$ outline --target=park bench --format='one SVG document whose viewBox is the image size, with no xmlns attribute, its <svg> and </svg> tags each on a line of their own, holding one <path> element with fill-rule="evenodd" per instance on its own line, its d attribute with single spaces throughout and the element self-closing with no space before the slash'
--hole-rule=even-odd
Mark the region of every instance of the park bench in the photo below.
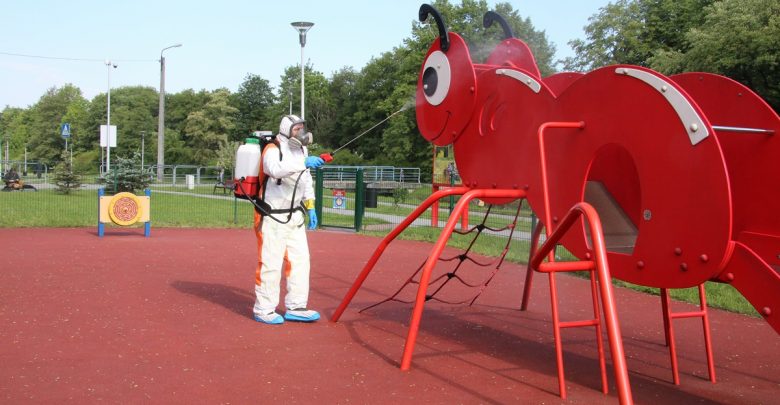
<svg viewBox="0 0 780 405">
<path fill-rule="evenodd" d="M 227 180 L 217 181 L 214 186 L 212 194 L 215 194 L 217 189 L 222 189 L 224 195 L 225 194 L 229 191 L 231 191 L 232 192 L 235 188 L 235 180 L 233 179 L 229 179 Z"/>
</svg>

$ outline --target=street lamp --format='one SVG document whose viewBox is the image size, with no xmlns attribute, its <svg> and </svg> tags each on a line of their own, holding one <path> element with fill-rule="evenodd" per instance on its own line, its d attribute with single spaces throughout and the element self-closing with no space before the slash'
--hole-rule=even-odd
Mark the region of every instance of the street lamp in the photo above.
<svg viewBox="0 0 780 405">
<path fill-rule="evenodd" d="M 290 24 L 299 32 L 299 40 L 301 47 L 301 114 L 300 118 L 305 120 L 304 107 L 304 49 L 306 41 L 306 34 L 309 29 L 315 24 L 311 22 L 294 22 Z"/>
<path fill-rule="evenodd" d="M 157 175 L 158 181 L 162 181 L 163 177 L 164 155 L 164 114 L 165 92 L 164 85 L 165 87 L 165 59 L 163 55 L 164 51 L 171 48 L 182 47 L 181 43 L 162 48 L 160 55 L 161 72 L 160 77 L 159 107 L 158 124 L 158 134 L 157 157 Z"/>
<path fill-rule="evenodd" d="M 110 109 L 111 98 L 110 85 L 110 72 L 112 67 L 116 69 L 118 65 L 114 64 L 110 60 L 106 60 L 105 63 L 107 67 L 107 114 L 106 137 L 106 173 L 110 172 L 110 158 L 111 136 Z"/>
<path fill-rule="evenodd" d="M 145 141 L 145 135 L 146 131 L 141 131 L 141 136 L 142 140 L 141 145 L 141 170 L 143 173 L 144 167 L 144 161 Z"/>
</svg>

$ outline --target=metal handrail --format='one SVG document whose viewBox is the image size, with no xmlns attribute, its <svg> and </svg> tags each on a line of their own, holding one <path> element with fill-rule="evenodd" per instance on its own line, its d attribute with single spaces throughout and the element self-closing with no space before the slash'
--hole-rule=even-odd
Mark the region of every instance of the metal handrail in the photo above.
<svg viewBox="0 0 780 405">
<path fill-rule="evenodd" d="M 363 170 L 364 179 L 365 183 L 382 182 L 414 183 L 421 184 L 421 173 L 420 168 L 414 168 L 387 166 L 329 166 L 323 169 L 323 181 L 355 182 L 357 170 Z"/>
</svg>

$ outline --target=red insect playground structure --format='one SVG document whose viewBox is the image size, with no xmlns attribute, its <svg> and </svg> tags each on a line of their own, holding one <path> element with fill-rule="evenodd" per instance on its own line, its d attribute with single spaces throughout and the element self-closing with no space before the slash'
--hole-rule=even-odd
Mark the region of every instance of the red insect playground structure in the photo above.
<svg viewBox="0 0 780 405">
<path fill-rule="evenodd" d="M 436 145 L 454 144 L 455 158 L 464 186 L 435 192 L 381 242 L 331 318 L 337 322 L 389 243 L 429 206 L 447 195 L 462 195 L 422 269 L 400 368 L 409 369 L 432 271 L 461 214 L 475 197 L 495 205 L 525 198 L 542 221 L 534 233 L 529 268 L 549 275 L 561 397 L 565 397 L 560 336 L 561 327 L 595 326 L 600 345 L 602 305 L 620 403 L 632 403 L 618 319 L 611 289 L 611 277 L 646 286 L 661 288 L 676 384 L 678 383 L 670 319 L 687 315 L 703 317 L 711 378 L 714 382 L 704 295 L 702 313 L 670 314 L 665 289 L 696 287 L 707 281 L 727 282 L 744 295 L 770 325 L 780 333 L 780 219 L 776 205 L 780 198 L 780 117 L 762 99 L 745 86 L 722 76 L 704 73 L 687 73 L 668 77 L 647 68 L 625 65 L 609 66 L 584 74 L 564 72 L 542 79 L 528 45 L 513 37 L 507 23 L 493 11 L 485 14 L 485 28 L 498 21 L 507 37 L 493 50 L 484 64 L 473 63 L 463 38 L 447 30 L 439 13 L 427 4 L 420 7 L 420 22 L 433 15 L 440 34 L 428 51 L 418 79 L 416 117 L 421 134 Z M 591 271 L 594 319 L 565 323 L 558 321 L 554 273 L 579 270 Z M 555 262 L 551 250 L 559 243 L 581 260 L 574 262 Z M 542 225 L 549 236 L 541 247 L 537 247 Z M 600 353 L 604 393 L 606 389 L 603 353 Z"/>
</svg>

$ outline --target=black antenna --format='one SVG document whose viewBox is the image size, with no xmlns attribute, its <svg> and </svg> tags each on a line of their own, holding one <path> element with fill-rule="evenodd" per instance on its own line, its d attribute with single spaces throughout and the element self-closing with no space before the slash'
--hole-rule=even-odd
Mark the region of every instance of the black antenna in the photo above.
<svg viewBox="0 0 780 405">
<path fill-rule="evenodd" d="M 504 39 L 514 38 L 514 35 L 506 20 L 502 16 L 497 13 L 493 11 L 489 11 L 484 14 L 483 20 L 483 28 L 489 28 L 494 22 L 498 22 L 501 26 L 504 33 Z"/>
<path fill-rule="evenodd" d="M 443 19 L 441 15 L 435 8 L 428 4 L 422 4 L 419 10 L 419 21 L 424 23 L 427 19 L 428 15 L 432 15 L 435 21 L 438 28 L 442 51 L 446 53 L 448 51 L 449 45 L 448 33 Z"/>
</svg>

